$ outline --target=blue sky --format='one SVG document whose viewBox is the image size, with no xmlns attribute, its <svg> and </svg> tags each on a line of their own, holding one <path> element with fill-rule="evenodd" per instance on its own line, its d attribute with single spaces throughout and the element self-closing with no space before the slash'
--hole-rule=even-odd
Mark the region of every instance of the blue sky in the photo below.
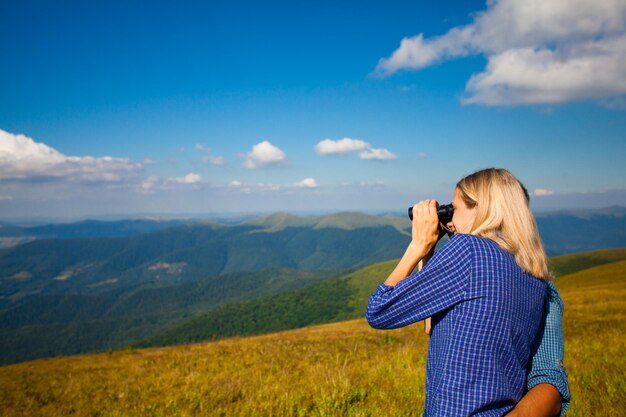
<svg viewBox="0 0 626 417">
<path fill-rule="evenodd" d="M 509 168 L 534 193 L 533 206 L 537 209 L 600 207 L 615 204 L 626 205 L 626 7 L 606 0 L 590 4 L 553 0 L 525 8 L 520 0 L 499 0 L 489 6 L 479 1 L 429 2 L 161 2 L 53 2 L 5 1 L 0 4 L 0 213 L 0 218 L 33 217 L 90 217 L 108 214 L 366 210 L 399 211 L 423 198 L 450 199 L 456 180 L 478 169 L 493 166 Z"/>
</svg>

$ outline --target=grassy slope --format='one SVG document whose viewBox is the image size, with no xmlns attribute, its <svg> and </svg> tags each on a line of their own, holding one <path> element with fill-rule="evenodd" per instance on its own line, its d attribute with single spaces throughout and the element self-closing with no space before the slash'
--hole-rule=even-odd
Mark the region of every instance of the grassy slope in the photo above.
<svg viewBox="0 0 626 417">
<path fill-rule="evenodd" d="M 371 330 L 363 319 L 273 334 L 164 348 L 156 348 L 41 360 L 0 368 L 0 416 L 40 415 L 45 416 L 92 416 L 154 415 L 173 416 L 212 415 L 236 416 L 241 415 L 291 416 L 306 415 L 329 416 L 390 416 L 419 415 L 424 399 L 424 367 L 428 341 L 418 325 L 391 331 Z M 561 277 L 557 281 L 565 306 L 564 329 L 566 340 L 566 362 L 573 398 L 568 416 L 576 417 L 596 415 L 611 416 L 622 415 L 626 386 L 623 376 L 626 372 L 625 348 L 626 310 L 626 261 L 618 261 L 590 268 Z"/>
<path fill-rule="evenodd" d="M 578 271 L 595 266 L 626 259 L 626 248 L 618 248 L 616 249 L 607 249 L 595 251 L 558 256 L 550 259 L 552 268 L 558 277 L 573 272 Z"/>
<path fill-rule="evenodd" d="M 380 282 L 384 280 L 396 265 L 397 259 L 372 265 L 336 279 L 322 281 L 297 290 L 269 297 L 238 303 L 227 304 L 149 338 L 137 345 L 142 347 L 164 345 L 173 345 L 188 342 L 208 340 L 238 335 L 251 335 L 296 328 L 311 325 L 358 318 L 363 316 L 368 297 Z M 566 273 L 626 258 L 626 249 L 613 249 L 551 258 L 552 266 L 557 276 Z"/>
<path fill-rule="evenodd" d="M 626 273 L 626 261 L 619 261 L 563 276 L 556 282 L 565 304 L 564 327 L 566 350 L 566 366 L 569 377 L 573 399 L 570 416 L 613 416 L 624 415 L 623 404 L 626 404 L 626 355 Z"/>
</svg>

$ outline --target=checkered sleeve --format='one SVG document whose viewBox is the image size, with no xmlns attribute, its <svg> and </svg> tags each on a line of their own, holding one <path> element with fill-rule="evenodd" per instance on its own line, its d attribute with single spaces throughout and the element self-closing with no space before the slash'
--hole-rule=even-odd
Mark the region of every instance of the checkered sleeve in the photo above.
<svg viewBox="0 0 626 417">
<path fill-rule="evenodd" d="M 549 282 L 547 286 L 547 292 L 543 327 L 539 332 L 534 344 L 530 367 L 527 379 L 527 386 L 528 390 L 541 383 L 547 383 L 552 385 L 558 390 L 562 397 L 562 404 L 561 415 L 565 414 L 570 402 L 570 394 L 567 376 L 563 363 L 564 351 L 564 341 L 562 325 L 563 303 L 557 290 L 553 283 Z"/>
<path fill-rule="evenodd" d="M 472 243 L 468 235 L 456 234 L 443 247 L 438 250 L 423 269 L 412 274 L 393 286 L 389 286 L 382 283 L 370 297 L 366 311 L 366 318 L 372 327 L 382 329 L 390 329 L 405 326 L 429 317 L 454 305 L 462 300 L 470 278 L 472 251 Z"/>
</svg>

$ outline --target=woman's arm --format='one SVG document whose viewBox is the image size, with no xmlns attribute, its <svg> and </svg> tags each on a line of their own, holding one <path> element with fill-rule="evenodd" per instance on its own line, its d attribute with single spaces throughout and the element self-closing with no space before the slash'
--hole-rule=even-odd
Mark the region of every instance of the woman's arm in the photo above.
<svg viewBox="0 0 626 417">
<path fill-rule="evenodd" d="M 380 329 L 389 329 L 401 327 L 420 321 L 462 301 L 470 278 L 471 264 L 473 257 L 473 236 L 460 234 L 454 236 L 434 254 L 432 258 L 423 269 L 405 277 L 406 269 L 413 267 L 409 261 L 412 251 L 407 251 L 406 262 L 401 261 L 385 283 L 381 283 L 374 293 L 370 296 L 366 311 L 366 317 L 370 326 Z M 387 283 L 393 283 L 397 277 L 399 281 L 392 286 Z"/>
<path fill-rule="evenodd" d="M 384 283 L 389 286 L 394 286 L 412 273 L 418 263 L 423 259 L 432 255 L 432 251 L 440 238 L 439 222 L 437 214 L 437 204 L 435 200 L 426 200 L 415 205 L 413 209 L 412 234 L 412 240 L 400 261 Z"/>
<path fill-rule="evenodd" d="M 561 404 L 562 400 L 559 392 L 553 385 L 545 383 L 541 383 L 532 388 L 521 400 L 511 412 L 506 417 L 556 417 L 560 415 L 561 411 Z"/>
</svg>

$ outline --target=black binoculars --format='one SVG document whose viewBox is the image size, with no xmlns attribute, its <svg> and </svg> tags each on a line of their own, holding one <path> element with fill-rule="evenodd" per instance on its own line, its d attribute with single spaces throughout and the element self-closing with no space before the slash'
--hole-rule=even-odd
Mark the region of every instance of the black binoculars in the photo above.
<svg viewBox="0 0 626 417">
<path fill-rule="evenodd" d="M 452 220 L 454 210 L 452 204 L 440 205 L 437 202 L 437 213 L 439 222 L 445 226 L 446 224 Z M 408 215 L 412 222 L 413 219 L 413 207 L 408 208 Z"/>
</svg>

